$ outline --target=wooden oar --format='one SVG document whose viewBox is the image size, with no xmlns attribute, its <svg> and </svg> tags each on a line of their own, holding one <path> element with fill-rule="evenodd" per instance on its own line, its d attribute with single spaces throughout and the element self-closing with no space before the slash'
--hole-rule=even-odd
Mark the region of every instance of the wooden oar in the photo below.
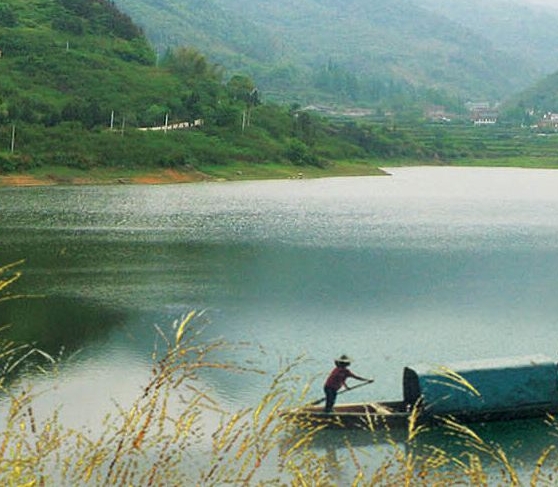
<svg viewBox="0 0 558 487">
<path fill-rule="evenodd" d="M 337 393 L 339 395 L 349 391 L 365 386 L 375 381 L 373 380 L 375 379 L 371 379 L 366 381 L 349 388 L 344 389 Z M 310 405 L 317 405 L 325 401 L 327 397 L 323 397 L 310 403 Z"/>
</svg>

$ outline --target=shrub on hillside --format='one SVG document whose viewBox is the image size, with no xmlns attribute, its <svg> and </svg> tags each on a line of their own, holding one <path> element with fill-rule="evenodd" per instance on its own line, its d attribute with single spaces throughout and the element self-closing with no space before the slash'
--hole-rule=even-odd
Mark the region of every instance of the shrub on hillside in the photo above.
<svg viewBox="0 0 558 487">
<path fill-rule="evenodd" d="M 7 173 L 12 172 L 16 170 L 16 166 L 12 158 L 8 156 L 0 154 L 0 173 Z"/>
<path fill-rule="evenodd" d="M 17 24 L 17 16 L 12 7 L 6 4 L 0 4 L 0 26 L 5 27 L 15 27 Z"/>
<path fill-rule="evenodd" d="M 311 150 L 306 144 L 298 139 L 291 139 L 285 153 L 286 158 L 293 164 L 299 166 L 307 166 L 305 165 L 313 166 L 322 167 L 318 158 Z"/>
<path fill-rule="evenodd" d="M 38 162 L 27 155 L 21 154 L 0 154 L 0 173 L 21 172 L 37 167 Z"/>
<path fill-rule="evenodd" d="M 85 26 L 83 20 L 78 17 L 66 14 L 63 14 L 53 19 L 52 24 L 53 29 L 69 33 L 73 35 L 80 36 L 84 34 L 85 30 Z"/>
</svg>

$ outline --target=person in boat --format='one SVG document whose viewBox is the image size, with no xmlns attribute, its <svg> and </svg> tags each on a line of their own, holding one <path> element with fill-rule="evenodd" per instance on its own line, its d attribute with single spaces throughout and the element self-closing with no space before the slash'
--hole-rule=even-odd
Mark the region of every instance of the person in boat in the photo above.
<svg viewBox="0 0 558 487">
<path fill-rule="evenodd" d="M 324 411 L 328 413 L 332 412 L 337 396 L 338 391 L 343 387 L 349 389 L 346 383 L 347 378 L 353 378 L 362 381 L 370 381 L 368 379 L 361 377 L 353 373 L 348 367 L 350 366 L 351 362 L 347 355 L 341 355 L 338 359 L 334 361 L 335 367 L 329 375 L 324 385 L 324 390 L 326 401 Z"/>
</svg>

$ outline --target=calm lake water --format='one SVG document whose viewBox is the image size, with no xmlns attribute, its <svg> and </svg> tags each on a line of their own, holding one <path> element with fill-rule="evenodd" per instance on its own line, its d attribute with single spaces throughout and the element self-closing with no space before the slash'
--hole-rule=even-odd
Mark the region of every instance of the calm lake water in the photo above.
<svg viewBox="0 0 558 487">
<path fill-rule="evenodd" d="M 151 186 L 0 188 L 0 265 L 25 258 L 24 275 L 13 291 L 46 295 L 43 299 L 18 300 L 1 305 L 0 323 L 14 323 L 13 337 L 34 342 L 54 355 L 64 346 L 64 355 L 72 358 L 56 380 L 57 389 L 40 399 L 46 410 L 62 404 L 62 415 L 71 425 L 95 425 L 113 405 L 112 400 L 124 403 L 136 397 L 149 366 L 156 337 L 155 324 L 170 333 L 173 322 L 193 309 L 204 310 L 208 324 L 203 336 L 245 344 L 232 355 L 270 374 L 277 372 L 285 362 L 304 354 L 305 360 L 295 371 L 313 383 L 311 394 L 321 397 L 321 385 L 336 356 L 347 352 L 354 360 L 353 371 L 376 379 L 375 384 L 347 394 L 346 399 L 400 399 L 402 367 L 418 362 L 442 363 L 462 360 L 543 353 L 556 358 L 558 247 L 558 172 L 538 170 L 447 168 L 396 168 L 389 177 L 375 177 Z M 256 403 L 270 380 L 270 376 L 215 374 L 204 377 L 224 403 L 232 409 Z M 544 428 L 527 422 L 522 427 L 490 427 L 491 436 L 515 443 L 519 434 L 525 458 L 548 441 Z M 53 380 L 38 375 L 30 380 L 47 384 Z"/>
</svg>

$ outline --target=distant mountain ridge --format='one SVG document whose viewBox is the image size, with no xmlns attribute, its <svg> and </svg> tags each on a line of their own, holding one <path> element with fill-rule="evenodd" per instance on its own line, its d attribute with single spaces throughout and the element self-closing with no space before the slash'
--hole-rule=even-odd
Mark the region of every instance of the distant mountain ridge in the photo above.
<svg viewBox="0 0 558 487">
<path fill-rule="evenodd" d="M 552 56 L 540 47 L 541 37 L 536 38 L 537 45 L 522 49 L 530 34 L 541 21 L 541 8 L 524 6 L 513 16 L 514 0 L 472 1 L 474 8 L 467 7 L 469 0 L 452 1 L 450 6 L 442 0 L 411 1 L 407 0 L 345 0 L 288 0 L 281 2 L 266 0 L 238 0 L 232 4 L 229 0 L 116 0 L 117 4 L 144 28 L 149 37 L 161 51 L 168 46 L 185 44 L 194 46 L 230 70 L 240 70 L 254 77 L 262 90 L 308 101 L 323 99 L 324 86 L 330 86 L 330 96 L 344 91 L 348 94 L 357 83 L 362 96 L 371 96 L 362 89 L 375 83 L 400 84 L 407 90 L 436 90 L 458 98 L 499 100 L 527 87 L 555 68 L 551 64 Z M 549 12 L 544 20 L 544 37 L 551 43 L 558 38 L 548 26 L 558 23 L 558 12 Z M 523 21 L 524 29 L 506 27 L 511 15 L 515 24 Z M 331 67 L 336 69 L 334 82 L 322 79 L 326 74 L 332 79 Z"/>
<path fill-rule="evenodd" d="M 114 3 L 130 15 L 143 29 L 162 55 L 167 47 L 192 46 L 211 56 L 213 60 L 229 66 L 237 62 L 239 58 L 249 58 L 255 61 L 265 61 L 275 48 L 274 41 L 267 29 L 260 29 L 251 21 L 245 18 L 241 14 L 224 9 L 213 0 L 118 0 Z M 249 37 L 245 36 L 249 32 Z"/>
<path fill-rule="evenodd" d="M 555 9 L 534 5 L 527 5 L 516 0 L 453 0 L 449 2 L 445 0 L 420 0 L 424 6 L 443 15 L 454 22 L 476 33 L 489 41 L 497 48 L 519 59 L 529 59 L 543 73 L 548 74 L 558 70 L 558 56 L 556 56 L 556 46 L 558 46 L 558 31 L 556 27 L 558 20 L 558 2 L 554 5 Z"/>
</svg>

